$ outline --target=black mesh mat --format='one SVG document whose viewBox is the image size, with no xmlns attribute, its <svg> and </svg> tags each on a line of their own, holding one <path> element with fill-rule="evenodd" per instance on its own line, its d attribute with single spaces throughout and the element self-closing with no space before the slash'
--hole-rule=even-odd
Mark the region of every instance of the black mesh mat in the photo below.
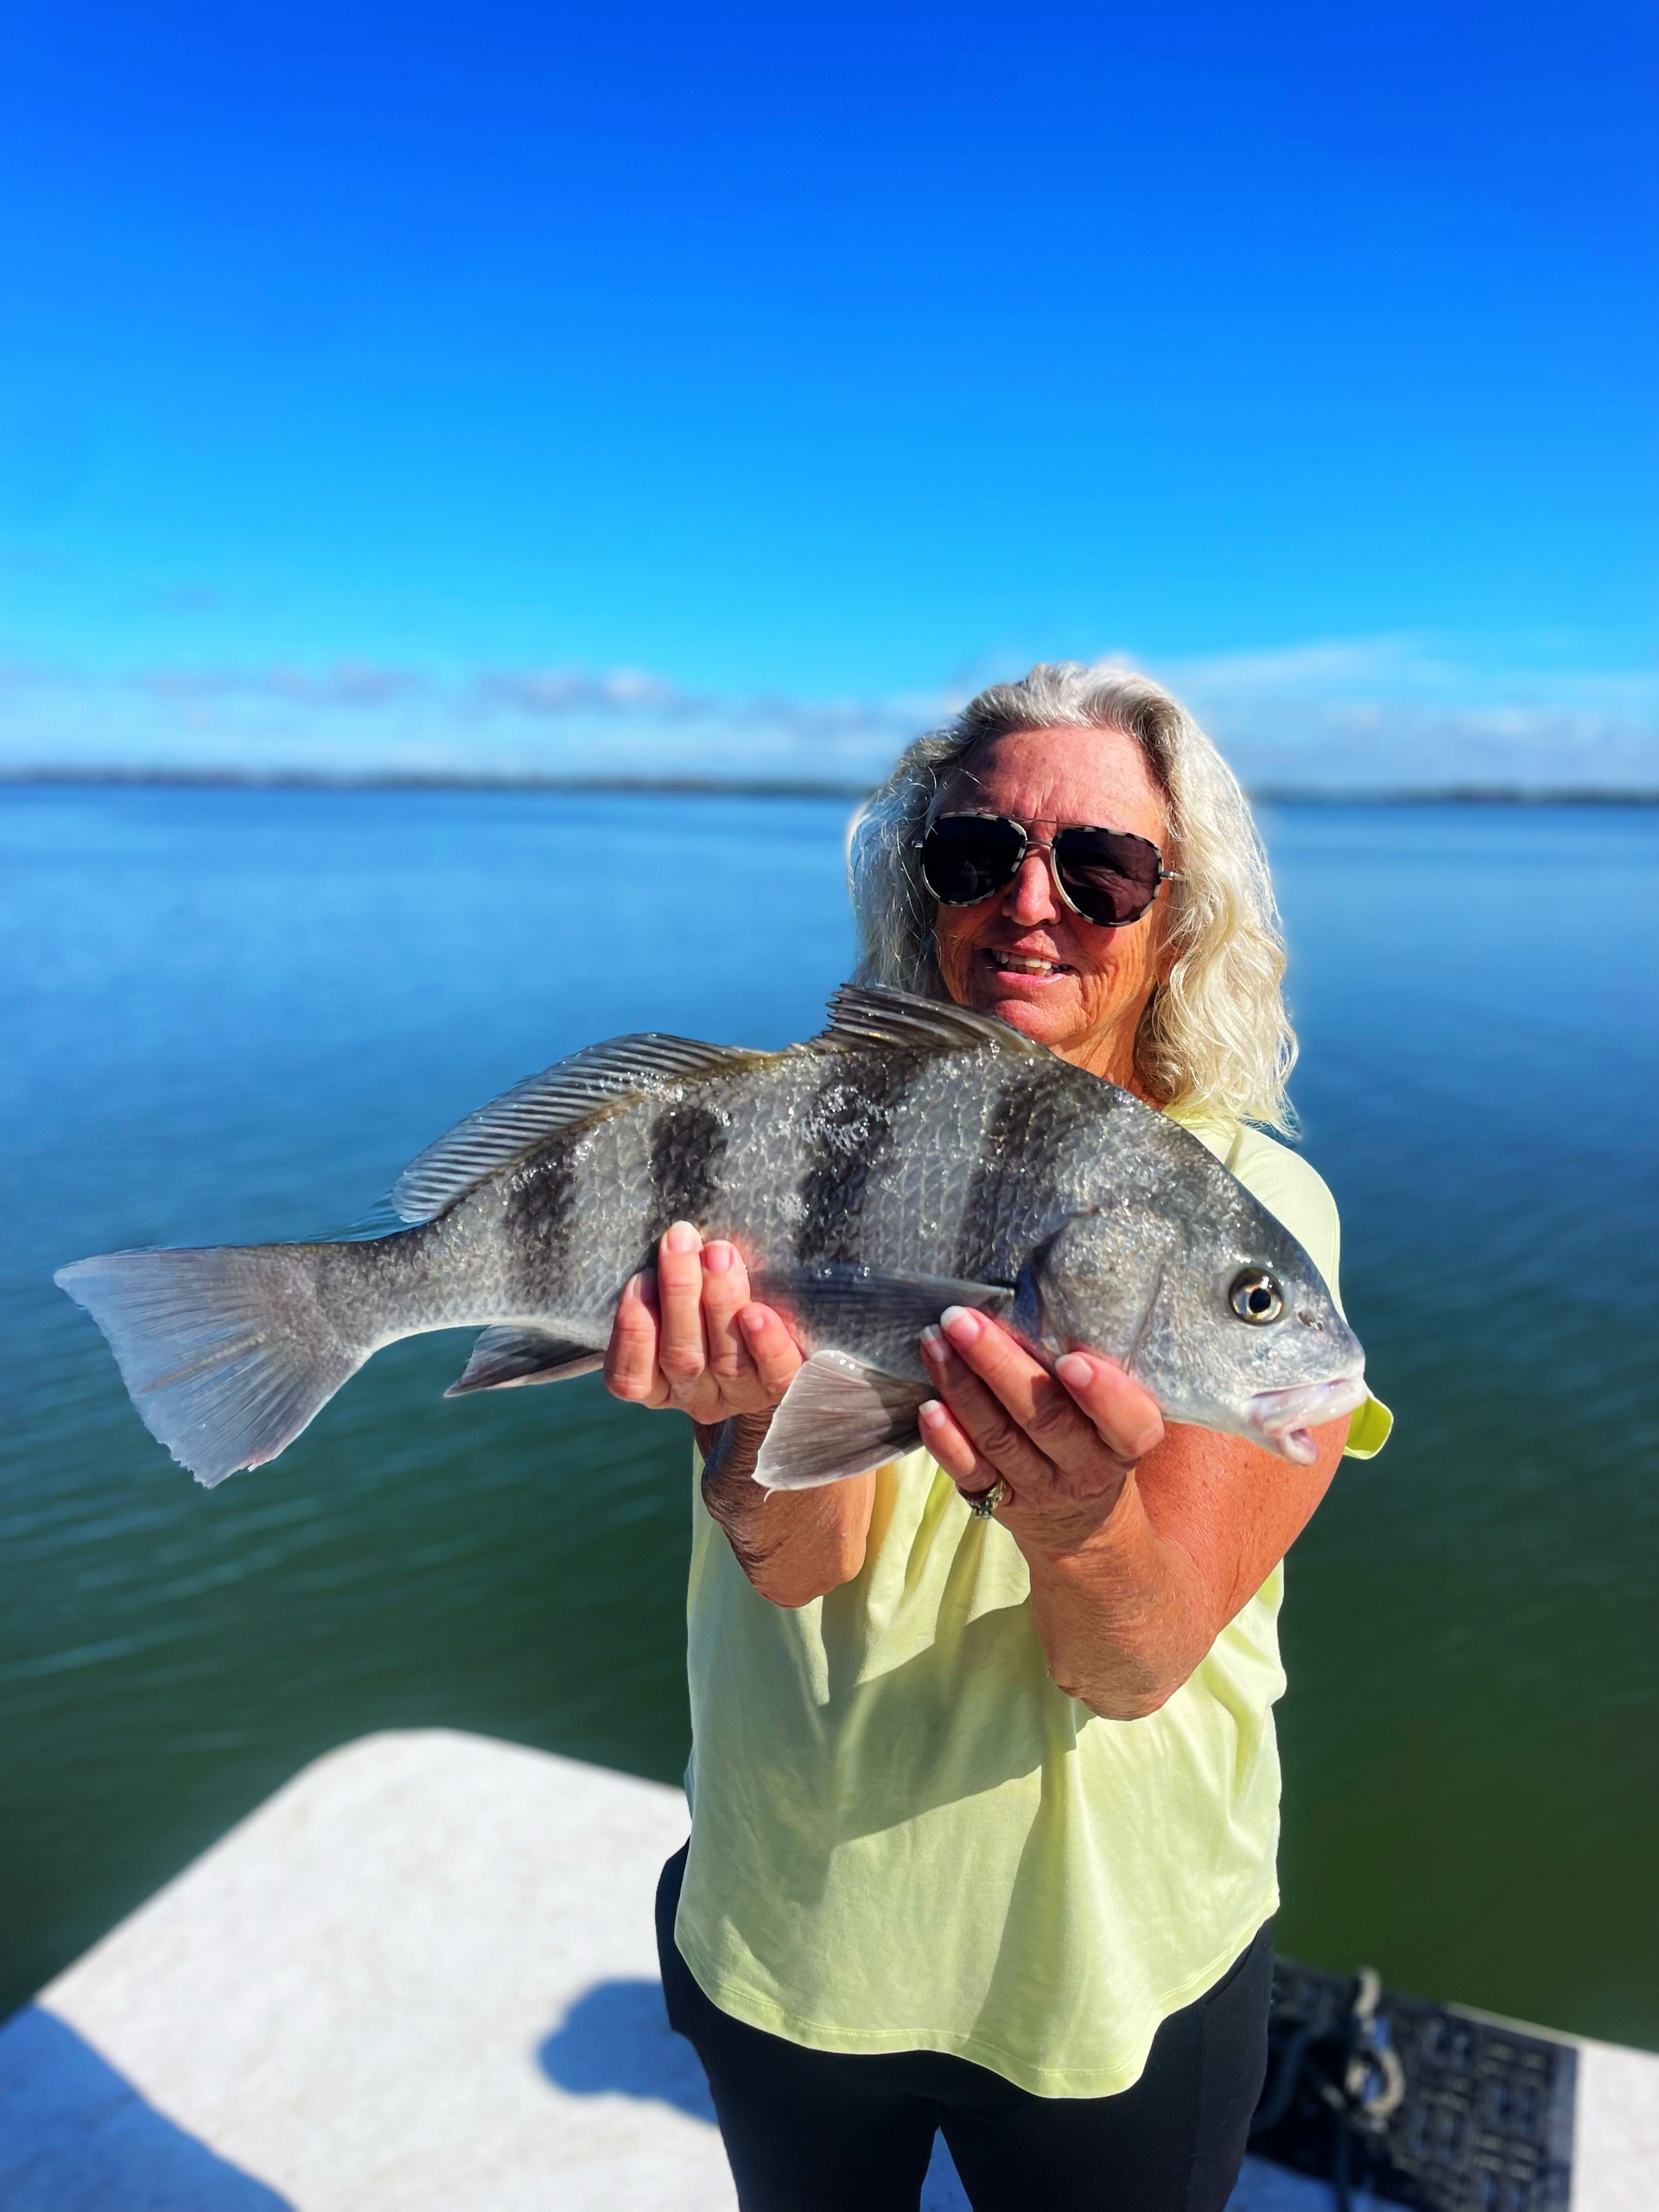
<svg viewBox="0 0 1659 2212">
<path fill-rule="evenodd" d="M 1249 2142 L 1253 2152 L 1294 2170 L 1332 2180 L 1342 2202 L 1352 2188 L 1425 2212 L 1567 2212 L 1577 2056 L 1573 2047 L 1380 1989 L 1372 1977 L 1342 1977 L 1281 1961 L 1275 1963 L 1268 2074 Z"/>
</svg>

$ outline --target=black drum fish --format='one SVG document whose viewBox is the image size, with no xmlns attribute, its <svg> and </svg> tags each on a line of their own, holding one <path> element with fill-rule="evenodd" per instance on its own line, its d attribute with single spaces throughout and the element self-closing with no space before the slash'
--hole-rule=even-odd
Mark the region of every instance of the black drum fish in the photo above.
<svg viewBox="0 0 1659 2212">
<path fill-rule="evenodd" d="M 767 1487 L 807 1487 L 866 1471 L 917 1446 L 916 1409 L 931 1392 L 916 1340 L 948 1305 L 970 1306 L 1007 1321 L 1043 1357 L 1077 1345 L 1117 1359 L 1174 1420 L 1236 1433 L 1303 1465 L 1315 1456 L 1309 1429 L 1363 1402 L 1363 1351 L 1300 1243 L 1194 1137 L 1159 1112 L 986 1014 L 889 990 L 847 985 L 832 999 L 830 1027 L 809 1042 L 770 1053 L 643 1033 L 580 1051 L 466 1118 L 405 1168 L 391 1197 L 399 1226 L 384 1236 L 327 1242 L 121 1252 L 67 1265 L 54 1280 L 98 1321 L 149 1429 L 205 1485 L 276 1458 L 376 1350 L 404 1336 L 463 1326 L 483 1329 L 450 1395 L 558 1380 L 599 1366 L 619 1295 L 671 1223 L 683 1219 L 743 1252 L 756 1294 L 789 1316 L 809 1357 L 773 1419 L 756 1474 Z"/>
</svg>

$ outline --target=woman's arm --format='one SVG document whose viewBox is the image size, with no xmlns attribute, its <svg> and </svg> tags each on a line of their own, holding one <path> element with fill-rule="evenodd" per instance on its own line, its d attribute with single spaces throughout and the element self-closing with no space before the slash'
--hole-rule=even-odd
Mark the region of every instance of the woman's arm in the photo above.
<svg viewBox="0 0 1659 2212">
<path fill-rule="evenodd" d="M 717 1429 L 696 1428 L 697 1441 L 705 1459 L 701 1492 L 707 1510 L 721 1527 L 742 1569 L 760 1595 L 785 1608 L 798 1609 L 855 1578 L 862 1568 L 873 1507 L 875 1478 L 874 1472 L 804 1491 L 767 1491 L 753 1479 L 753 1470 L 771 1417 L 767 1414 L 734 1417 Z"/>
<path fill-rule="evenodd" d="M 607 1386 L 620 1398 L 652 1407 L 673 1407 L 689 1413 L 704 1462 L 702 1492 L 705 1506 L 724 1531 L 740 1564 L 758 1592 L 779 1605 L 797 1609 L 857 1576 L 863 1563 L 874 1496 L 874 1475 L 800 1492 L 766 1491 L 753 1480 L 753 1467 L 772 1414 L 802 1363 L 799 1351 L 777 1313 L 752 1300 L 746 1266 L 734 1245 L 721 1241 L 704 1245 L 694 1226 L 677 1223 L 662 1237 L 656 1274 L 634 1278 L 620 1300 L 605 1367 Z"/>
<path fill-rule="evenodd" d="M 1315 1465 L 1299 1468 L 1249 1443 L 1192 1427 L 1165 1427 L 1154 1400 L 1111 1363 L 1090 1354 L 1068 1354 L 1051 1376 L 1005 1329 L 979 1315 L 957 1311 L 924 1338 L 924 1353 L 944 1402 L 922 1409 L 924 1442 L 969 1495 L 1002 1479 L 1009 1493 L 996 1510 L 1029 1562 L 1034 1623 L 1058 1685 L 1106 1719 L 1135 1719 L 1157 1711 L 1185 1680 L 1307 1522 L 1334 1473 L 1346 1433 L 1346 1420 L 1320 1430 Z"/>
</svg>

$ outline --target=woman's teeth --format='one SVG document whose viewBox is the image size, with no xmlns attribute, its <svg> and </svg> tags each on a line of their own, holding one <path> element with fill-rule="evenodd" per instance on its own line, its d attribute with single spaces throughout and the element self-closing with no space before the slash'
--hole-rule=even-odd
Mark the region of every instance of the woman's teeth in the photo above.
<svg viewBox="0 0 1659 2212">
<path fill-rule="evenodd" d="M 1071 972 L 1065 963 L 1039 957 L 1019 955 L 991 950 L 987 953 L 991 965 L 1000 972 L 1035 976 L 1049 976 Z"/>
</svg>

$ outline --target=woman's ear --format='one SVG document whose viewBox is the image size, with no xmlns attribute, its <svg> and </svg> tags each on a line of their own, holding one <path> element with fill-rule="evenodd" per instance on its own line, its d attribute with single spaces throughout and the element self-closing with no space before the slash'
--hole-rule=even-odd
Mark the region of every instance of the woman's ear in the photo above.
<svg viewBox="0 0 1659 2212">
<path fill-rule="evenodd" d="M 1166 988 L 1182 950 L 1190 949 L 1190 931 L 1179 927 L 1177 905 L 1188 887 L 1179 874 L 1185 862 L 1173 830 L 1167 832 L 1162 849 L 1173 854 L 1174 877 L 1160 887 L 1151 912 L 1158 932 L 1154 969 L 1158 988 Z"/>
</svg>

